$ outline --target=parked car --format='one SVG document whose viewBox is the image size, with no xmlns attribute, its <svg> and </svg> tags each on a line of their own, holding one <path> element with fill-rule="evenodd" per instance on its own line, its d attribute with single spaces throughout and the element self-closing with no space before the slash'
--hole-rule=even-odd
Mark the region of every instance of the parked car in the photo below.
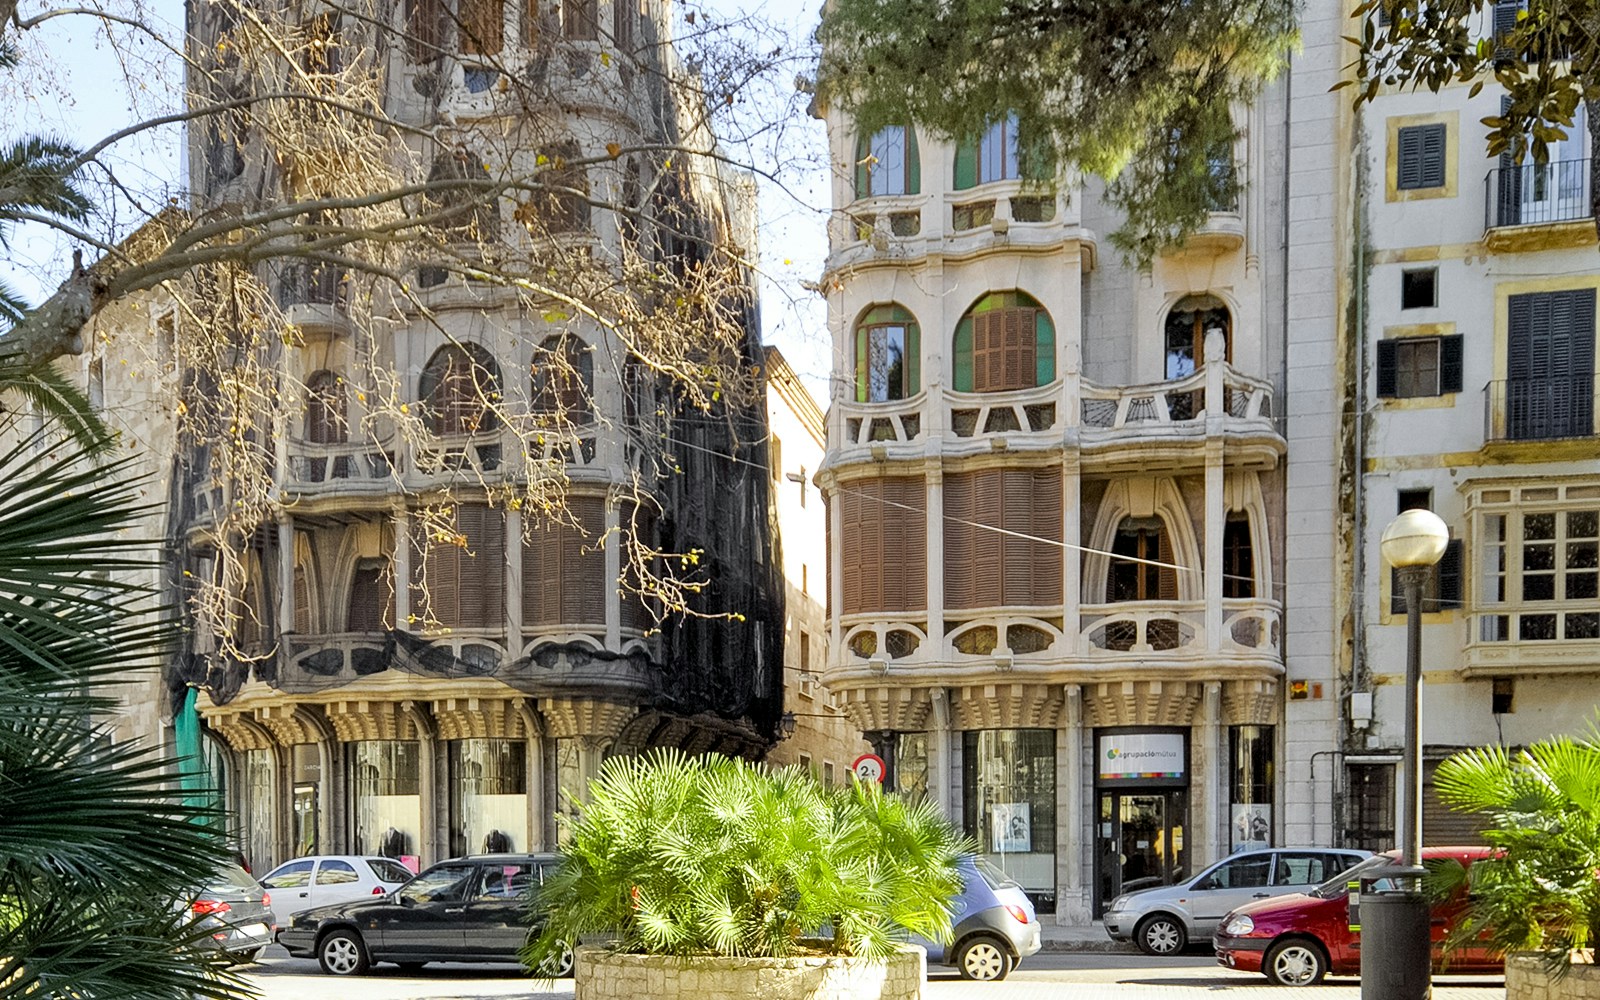
<svg viewBox="0 0 1600 1000">
<path fill-rule="evenodd" d="M 1192 940 L 1205 941 L 1214 933 L 1226 913 L 1247 902 L 1306 891 L 1371 856 L 1369 851 L 1314 848 L 1273 848 L 1238 852 L 1180 883 L 1116 896 L 1102 919 L 1107 932 L 1113 940 L 1132 940 L 1143 952 L 1153 955 L 1176 954 Z"/>
<path fill-rule="evenodd" d="M 1041 931 L 1033 905 L 1020 885 L 998 868 L 982 858 L 967 856 L 962 858 L 959 865 L 963 880 L 963 890 L 952 902 L 953 937 L 948 947 L 915 935 L 911 940 L 927 949 L 929 963 L 954 966 L 965 980 L 1003 980 L 1022 959 L 1038 952 L 1041 946 Z"/>
<path fill-rule="evenodd" d="M 227 864 L 201 887 L 189 905 L 198 929 L 210 932 L 198 940 L 199 946 L 215 953 L 221 961 L 230 964 L 255 961 L 265 947 L 273 942 L 276 921 L 269 892 L 242 868 L 234 864 Z"/>
<path fill-rule="evenodd" d="M 435 864 L 388 894 L 298 912 L 277 939 L 295 957 L 316 957 L 325 973 L 343 976 L 364 974 L 374 962 L 392 962 L 410 970 L 432 961 L 469 962 L 514 962 L 530 935 L 539 929 L 524 922 L 525 894 L 542 883 L 545 872 L 560 863 L 556 854 L 498 854 L 458 858 Z M 569 952 L 552 975 L 570 975 L 571 957 Z"/>
<path fill-rule="evenodd" d="M 1328 974 L 1360 974 L 1360 933 L 1349 929 L 1348 883 L 1374 869 L 1398 864 L 1398 851 L 1373 857 L 1307 893 L 1262 901 L 1239 907 L 1226 916 L 1213 939 L 1219 964 L 1230 968 L 1261 972 L 1276 985 L 1313 986 Z M 1431 932 L 1435 970 L 1442 968 L 1442 943 L 1468 905 L 1464 889 L 1432 905 Z M 1486 947 L 1468 947 L 1460 949 L 1450 958 L 1449 970 L 1465 972 L 1501 972 L 1504 959 Z M 1487 847 L 1427 847 L 1421 852 L 1424 864 L 1449 859 L 1468 867 L 1492 852 Z M 1394 888 L 1385 879 L 1377 888 Z"/>
<path fill-rule="evenodd" d="M 411 879 L 414 873 L 395 860 L 382 856 L 314 856 L 295 859 L 277 866 L 260 881 L 274 894 L 276 915 L 285 923 L 295 914 L 306 909 L 383 895 Z"/>
</svg>

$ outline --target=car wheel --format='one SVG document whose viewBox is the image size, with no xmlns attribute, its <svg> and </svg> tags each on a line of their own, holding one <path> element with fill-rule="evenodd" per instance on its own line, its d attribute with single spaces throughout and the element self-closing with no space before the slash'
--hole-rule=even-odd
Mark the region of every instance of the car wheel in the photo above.
<svg viewBox="0 0 1600 1000">
<path fill-rule="evenodd" d="M 1010 952 L 999 940 L 988 936 L 976 936 L 965 941 L 957 952 L 955 965 L 963 979 L 975 981 L 993 981 L 1004 980 L 1011 970 L 1013 962 Z"/>
<path fill-rule="evenodd" d="M 1181 921 L 1169 914 L 1156 914 L 1144 920 L 1138 925 L 1134 937 L 1137 946 L 1146 954 L 1160 956 L 1173 955 L 1181 952 L 1187 943 L 1187 933 Z"/>
<path fill-rule="evenodd" d="M 540 975 L 551 979 L 566 978 L 573 976 L 574 957 L 571 947 L 563 942 L 559 956 L 548 959 L 542 963 L 539 968 Z"/>
<path fill-rule="evenodd" d="M 363 941 L 357 933 L 348 929 L 338 929 L 327 934 L 318 945 L 318 957 L 320 966 L 325 973 L 341 976 L 362 975 L 368 970 L 369 960 Z"/>
<path fill-rule="evenodd" d="M 1285 986 L 1311 986 L 1320 982 L 1327 973 L 1328 962 L 1320 946 L 1314 942 L 1301 939 L 1292 939 L 1277 944 L 1266 953 L 1263 969 L 1268 979 L 1275 984 Z"/>
</svg>

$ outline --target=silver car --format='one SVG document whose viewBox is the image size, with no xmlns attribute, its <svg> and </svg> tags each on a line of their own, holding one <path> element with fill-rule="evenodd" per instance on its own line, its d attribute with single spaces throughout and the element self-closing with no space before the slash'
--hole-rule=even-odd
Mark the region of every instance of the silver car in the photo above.
<svg viewBox="0 0 1600 1000">
<path fill-rule="evenodd" d="M 1210 940 L 1222 917 L 1234 908 L 1264 898 L 1308 890 L 1371 856 L 1371 852 L 1351 849 L 1277 848 L 1253 850 L 1234 854 L 1181 883 L 1117 896 L 1103 916 L 1104 927 L 1113 940 L 1132 940 L 1145 954 L 1166 955 L 1180 952 L 1190 940 Z"/>
</svg>

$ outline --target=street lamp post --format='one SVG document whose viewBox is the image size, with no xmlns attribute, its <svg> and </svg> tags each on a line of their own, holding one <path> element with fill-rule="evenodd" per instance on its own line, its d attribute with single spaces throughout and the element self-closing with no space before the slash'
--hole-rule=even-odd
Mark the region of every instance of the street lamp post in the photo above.
<svg viewBox="0 0 1600 1000">
<path fill-rule="evenodd" d="M 1386 527 L 1379 544 L 1385 561 L 1395 568 L 1405 597 L 1407 625 L 1404 726 L 1404 757 L 1406 776 L 1402 815 L 1401 863 L 1397 872 L 1406 888 L 1390 893 L 1361 893 L 1362 937 L 1368 946 L 1361 949 L 1362 1000 L 1424 1000 L 1431 995 L 1431 960 L 1429 906 L 1416 877 L 1421 871 L 1421 803 L 1423 793 L 1419 690 L 1421 679 L 1421 602 L 1424 585 L 1448 545 L 1448 528 L 1438 516 L 1422 508 L 1403 512 Z"/>
</svg>

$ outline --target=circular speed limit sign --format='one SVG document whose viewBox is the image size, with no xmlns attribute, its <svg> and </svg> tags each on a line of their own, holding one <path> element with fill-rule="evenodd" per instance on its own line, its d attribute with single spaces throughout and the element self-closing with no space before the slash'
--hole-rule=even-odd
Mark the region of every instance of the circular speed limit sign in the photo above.
<svg viewBox="0 0 1600 1000">
<path fill-rule="evenodd" d="M 868 753 L 860 756 L 852 763 L 852 770 L 862 781 L 872 781 L 882 784 L 886 770 L 885 760 L 874 754 Z"/>
</svg>

